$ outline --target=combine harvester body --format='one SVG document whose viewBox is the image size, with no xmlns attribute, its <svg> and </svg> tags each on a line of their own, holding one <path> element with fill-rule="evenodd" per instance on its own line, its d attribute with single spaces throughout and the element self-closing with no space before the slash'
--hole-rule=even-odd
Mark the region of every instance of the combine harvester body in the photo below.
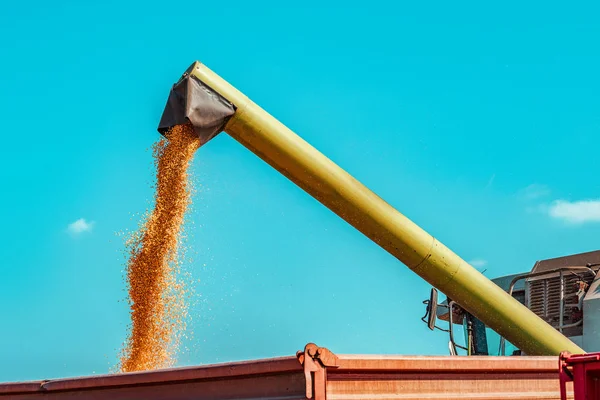
<svg viewBox="0 0 600 400">
<path fill-rule="evenodd" d="M 380 399 L 561 399 L 561 385 L 572 380 L 578 389 L 583 383 L 586 389 L 575 400 L 596 399 L 594 367 L 599 357 L 588 354 L 545 320 L 479 272 L 433 237 L 387 203 L 204 65 L 195 62 L 173 87 L 159 125 L 159 132 L 166 134 L 173 125 L 192 124 L 203 145 L 223 130 L 392 255 L 421 277 L 459 304 L 461 309 L 525 352 L 528 357 L 497 357 L 481 356 L 467 357 L 381 356 L 337 355 L 312 343 L 293 357 L 145 372 L 0 385 L 0 399 L 31 400 L 88 399 L 174 399 Z M 428 303 L 429 323 L 435 325 L 437 317 L 437 291 L 433 291 L 436 300 Z M 564 393 L 565 399 L 572 392 L 570 386 Z"/>
<path fill-rule="evenodd" d="M 491 280 L 499 287 L 587 352 L 600 352 L 600 267 L 600 251 L 594 251 L 538 261 L 529 272 L 504 276 Z M 427 306 L 426 315 L 422 318 L 432 330 L 437 329 L 447 332 L 449 337 L 448 347 L 451 355 L 462 355 L 519 356 L 527 354 L 489 328 L 480 320 L 463 309 L 458 302 L 448 298 L 440 304 L 437 303 L 437 290 L 433 288 L 429 300 L 424 302 Z"/>
</svg>

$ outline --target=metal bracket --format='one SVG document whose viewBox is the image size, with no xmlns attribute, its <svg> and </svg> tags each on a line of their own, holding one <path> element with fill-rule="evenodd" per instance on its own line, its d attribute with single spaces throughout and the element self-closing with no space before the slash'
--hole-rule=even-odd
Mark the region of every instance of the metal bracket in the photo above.
<svg viewBox="0 0 600 400">
<path fill-rule="evenodd" d="M 296 355 L 300 363 L 303 364 L 306 383 L 306 399 L 322 400 L 326 400 L 326 378 L 327 368 L 335 368 L 339 367 L 339 359 L 334 353 L 323 347 L 318 347 L 315 343 L 310 343 L 305 346 L 304 351 L 298 351 Z"/>
</svg>

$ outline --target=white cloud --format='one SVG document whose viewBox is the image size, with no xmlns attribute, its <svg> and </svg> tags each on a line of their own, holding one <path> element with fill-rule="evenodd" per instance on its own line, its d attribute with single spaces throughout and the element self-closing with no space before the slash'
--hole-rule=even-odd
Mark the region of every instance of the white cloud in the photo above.
<svg viewBox="0 0 600 400">
<path fill-rule="evenodd" d="M 520 195 L 524 198 L 528 200 L 532 200 L 549 195 L 551 192 L 548 186 L 541 184 L 535 184 L 535 183 L 526 187 L 520 191 Z"/>
<path fill-rule="evenodd" d="M 563 200 L 557 200 L 547 208 L 549 214 L 552 218 L 564 220 L 564 221 L 575 224 L 580 224 L 588 222 L 600 222 L 600 200 L 586 200 L 571 202 Z"/>
<path fill-rule="evenodd" d="M 469 264 L 474 267 L 476 268 L 480 268 L 486 266 L 488 262 L 486 261 L 488 260 L 480 259 L 474 259 L 470 261 L 469 260 Z"/>
<path fill-rule="evenodd" d="M 89 222 L 85 220 L 87 219 L 81 218 L 77 220 L 68 225 L 67 231 L 73 235 L 77 235 L 81 234 L 85 232 L 91 232 L 93 228 L 94 224 L 94 220 Z"/>
</svg>

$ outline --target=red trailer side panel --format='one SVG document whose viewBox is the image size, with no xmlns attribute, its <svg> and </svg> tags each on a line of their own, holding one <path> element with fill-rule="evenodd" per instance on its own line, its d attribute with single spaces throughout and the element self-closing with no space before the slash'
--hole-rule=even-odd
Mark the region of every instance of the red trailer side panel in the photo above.
<svg viewBox="0 0 600 400">
<path fill-rule="evenodd" d="M 351 400 L 362 399 L 385 400 L 389 399 L 418 400 L 431 399 L 498 400 L 503 399 L 560 400 L 558 361 L 557 357 L 448 357 L 357 355 L 338 355 L 310 343 L 294 357 L 288 357 L 146 372 L 109 375 L 34 382 L 0 384 L 0 400 L 72 400 L 79 399 L 102 400 L 167 400 L 278 399 Z"/>
</svg>

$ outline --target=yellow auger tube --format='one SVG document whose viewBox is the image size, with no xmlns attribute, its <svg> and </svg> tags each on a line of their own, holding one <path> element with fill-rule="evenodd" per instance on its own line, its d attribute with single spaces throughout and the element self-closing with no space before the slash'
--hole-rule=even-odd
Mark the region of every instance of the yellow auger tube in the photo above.
<svg viewBox="0 0 600 400">
<path fill-rule="evenodd" d="M 480 273 L 437 240 L 391 206 L 220 77 L 204 65 L 197 62 L 189 72 L 238 108 L 223 130 L 327 207 L 401 261 L 417 274 L 444 293 L 501 335 L 529 355 L 558 355 L 562 350 L 577 354 L 584 351 Z"/>
</svg>

